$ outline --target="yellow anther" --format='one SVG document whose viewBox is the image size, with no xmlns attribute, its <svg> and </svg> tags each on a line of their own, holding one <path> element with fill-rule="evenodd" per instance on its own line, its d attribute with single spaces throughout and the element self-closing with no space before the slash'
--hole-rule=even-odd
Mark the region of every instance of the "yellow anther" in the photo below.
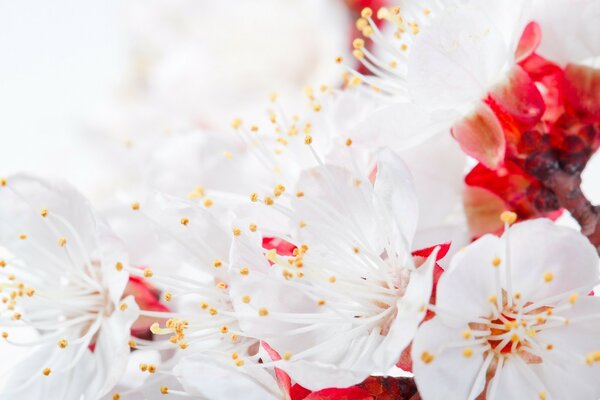
<svg viewBox="0 0 600 400">
<path fill-rule="evenodd" d="M 126 303 L 121 303 L 119 307 L 120 311 L 124 311 L 127 310 L 128 306 Z"/>
<path fill-rule="evenodd" d="M 509 211 L 503 211 L 500 216 L 500 220 L 504 223 L 511 225 L 517 220 L 517 214 L 513 212 Z"/>
<path fill-rule="evenodd" d="M 203 201 L 203 205 L 208 208 L 212 206 L 213 205 L 213 201 L 210 199 L 208 198 Z"/>
<path fill-rule="evenodd" d="M 150 268 L 145 268 L 143 271 L 143 276 L 146 278 L 151 278 L 153 275 L 153 270 Z"/>
<path fill-rule="evenodd" d="M 319 299 L 321 300 L 318 300 L 317 304 L 320 306 L 322 306 L 326 304 L 326 301 L 323 299 Z"/>
<path fill-rule="evenodd" d="M 20 240 L 24 240 L 27 239 L 27 234 L 20 234 L 19 237 Z"/>
<path fill-rule="evenodd" d="M 257 225 L 253 223 L 249 224 L 249 230 L 252 232 L 256 232 L 257 228 Z"/>
<path fill-rule="evenodd" d="M 261 307 L 258 311 L 259 316 L 267 316 L 269 313 L 268 309 L 263 307 L 262 309 Z"/>
<path fill-rule="evenodd" d="M 244 365 L 245 364 L 244 360 L 240 359 L 236 361 L 236 366 L 240 367 Z"/>
<path fill-rule="evenodd" d="M 513 336 L 511 338 L 511 342 L 516 343 L 518 343 L 520 340 L 520 338 L 518 334 L 513 334 Z"/>
<path fill-rule="evenodd" d="M 355 25 L 358 30 L 361 31 L 369 25 L 369 24 L 367 20 L 363 18 L 359 18 L 358 20 L 357 18 Z"/>
<path fill-rule="evenodd" d="M 65 349 L 68 345 L 68 341 L 65 339 L 60 339 L 58 342 L 58 347 L 62 349 Z"/>
<path fill-rule="evenodd" d="M 430 9 L 426 8 L 423 10 L 423 14 L 426 16 L 430 15 L 431 11 Z"/>
<path fill-rule="evenodd" d="M 270 95 L 270 100 L 271 102 L 275 102 L 277 100 L 278 94 L 277 92 L 272 92 Z"/>
<path fill-rule="evenodd" d="M 155 322 L 150 326 L 150 331 L 154 334 L 161 334 L 162 330 L 160 327 L 159 323 Z"/>
<path fill-rule="evenodd" d="M 501 263 L 501 259 L 499 257 L 495 257 L 492 261 L 492 265 L 495 267 L 498 267 Z"/>
<path fill-rule="evenodd" d="M 362 184 L 362 180 L 358 179 L 355 179 L 354 182 L 354 186 L 358 187 L 359 186 Z"/>
<path fill-rule="evenodd" d="M 248 295 L 244 295 L 242 298 L 242 301 L 247 304 L 250 303 L 251 299 L 252 298 Z"/>
<path fill-rule="evenodd" d="M 471 338 L 472 337 L 472 333 L 471 330 L 468 329 L 462 332 L 463 338 L 467 340 Z"/>
<path fill-rule="evenodd" d="M 3 178 L 0 178 L 0 186 L 1 186 L 5 187 L 7 184 L 7 179 Z"/>
<path fill-rule="evenodd" d="M 20 320 L 22 318 L 22 314 L 18 312 L 15 312 L 12 317 L 13 320 Z"/>
<path fill-rule="evenodd" d="M 554 347 L 553 344 L 547 344 L 546 347 L 547 350 L 553 350 Z"/>
<path fill-rule="evenodd" d="M 164 301 L 169 302 L 172 300 L 172 294 L 169 292 L 165 292 L 163 296 Z"/>
<path fill-rule="evenodd" d="M 372 9 L 368 7 L 366 7 L 362 9 L 361 13 L 361 17 L 364 18 L 370 18 L 372 15 Z"/>
<path fill-rule="evenodd" d="M 497 299 L 496 295 L 492 295 L 488 296 L 488 302 L 493 303 L 494 303 L 498 300 Z"/>
<path fill-rule="evenodd" d="M 9 335 L 8 332 L 4 331 L 3 333 L 2 331 L 2 337 L 3 339 L 7 339 Z"/>
<path fill-rule="evenodd" d="M 291 359 L 292 355 L 293 354 L 289 352 L 285 352 L 282 357 L 285 361 L 289 361 Z"/>
<path fill-rule="evenodd" d="M 212 307 L 208 311 L 211 316 L 214 316 L 218 314 L 218 310 L 216 308 Z"/>
<path fill-rule="evenodd" d="M 124 267 L 122 262 L 117 262 L 115 265 L 115 269 L 118 271 L 122 271 Z"/>
<path fill-rule="evenodd" d="M 353 142 L 351 138 L 347 138 L 345 143 L 348 147 L 352 145 Z"/>
<path fill-rule="evenodd" d="M 181 218 L 180 221 L 181 225 L 187 226 L 189 223 L 190 222 L 189 219 L 184 217 L 185 218 Z"/>
<path fill-rule="evenodd" d="M 234 360 L 238 359 L 239 358 L 239 354 L 236 352 L 235 352 L 231 354 L 231 358 Z"/>
<path fill-rule="evenodd" d="M 6 267 L 7 264 L 5 260 L 0 260 L 0 268 L 2 268 Z"/>
<path fill-rule="evenodd" d="M 220 268 L 223 264 L 221 260 L 217 259 L 215 261 L 214 259 L 213 266 L 216 268 Z"/>
<path fill-rule="evenodd" d="M 140 209 L 140 203 L 138 202 L 133 202 L 131 205 L 132 210 L 135 210 L 136 211 Z"/>
<path fill-rule="evenodd" d="M 240 236 L 241 234 L 241 229 L 237 227 L 234 227 L 232 230 L 234 236 Z"/>
<path fill-rule="evenodd" d="M 154 374 L 156 371 L 156 365 L 152 364 L 148 364 L 148 372 L 152 374 Z"/>
<path fill-rule="evenodd" d="M 51 373 L 51 369 L 49 368 L 45 368 L 42 370 L 42 374 L 46 376 L 49 376 Z"/>
<path fill-rule="evenodd" d="M 364 40 L 360 38 L 355 38 L 357 39 L 354 39 L 352 44 L 355 49 L 359 49 L 364 47 Z"/>
<path fill-rule="evenodd" d="M 114 393 L 112 397 L 112 400 L 119 400 L 121 399 L 120 394 L 116 393 Z"/>
<path fill-rule="evenodd" d="M 360 59 L 364 58 L 364 53 L 360 50 L 353 50 L 353 53 L 352 53 L 355 58 Z"/>
<path fill-rule="evenodd" d="M 529 337 L 534 337 L 536 334 L 537 333 L 535 329 L 531 328 L 528 328 L 526 332 Z"/>
<path fill-rule="evenodd" d="M 318 112 L 320 112 L 322 108 L 320 104 L 314 104 L 312 108 L 313 108 L 313 111 Z"/>
<path fill-rule="evenodd" d="M 230 338 L 232 343 L 236 343 L 237 342 L 239 337 L 238 336 L 237 334 L 231 334 Z"/>
<path fill-rule="evenodd" d="M 223 282 L 218 282 L 220 283 L 217 283 L 216 287 L 220 289 L 227 289 L 228 287 L 227 283 Z"/>
<path fill-rule="evenodd" d="M 305 138 L 304 142 L 307 146 L 308 145 L 312 144 L 312 136 L 308 135 Z"/>
<path fill-rule="evenodd" d="M 543 391 L 539 393 L 539 400 L 547 400 L 547 397 L 546 392 Z"/>
<path fill-rule="evenodd" d="M 135 340 L 132 339 L 128 341 L 128 344 L 130 348 L 136 348 L 137 346 L 137 344 Z"/>
<path fill-rule="evenodd" d="M 178 345 L 181 350 L 184 350 L 188 348 L 188 344 L 185 342 L 180 342 Z"/>
<path fill-rule="evenodd" d="M 270 197 L 269 196 L 265 196 L 264 200 L 264 204 L 268 206 L 270 206 L 274 204 L 274 200 Z"/>
<path fill-rule="evenodd" d="M 335 62 L 339 64 L 343 62 L 343 57 L 339 56 L 338 55 L 335 59 Z"/>
<path fill-rule="evenodd" d="M 167 386 L 161 386 L 160 389 L 161 394 L 168 394 L 169 392 L 169 390 Z"/>
<path fill-rule="evenodd" d="M 258 193 L 253 192 L 252 194 L 251 192 L 250 198 L 252 202 L 254 202 L 258 201 Z"/>
<path fill-rule="evenodd" d="M 139 369 L 143 372 L 147 372 L 148 368 L 148 365 L 144 363 L 140 363 L 142 364 L 139 364 Z"/>
<path fill-rule="evenodd" d="M 421 354 L 421 359 L 425 364 L 429 364 L 430 363 L 434 360 L 434 356 L 430 353 L 426 351 Z"/>
<path fill-rule="evenodd" d="M 250 127 L 250 131 L 254 133 L 258 132 L 259 131 L 259 127 L 257 125 L 253 125 Z"/>
<path fill-rule="evenodd" d="M 463 356 L 468 358 L 472 356 L 473 355 L 473 351 L 472 349 L 467 347 L 463 351 Z"/>
<path fill-rule="evenodd" d="M 206 310 L 208 308 L 208 304 L 206 302 L 202 302 L 201 304 L 200 302 L 200 308 L 204 310 Z"/>
<path fill-rule="evenodd" d="M 536 317 L 536 321 L 538 324 L 542 324 L 546 322 L 546 320 L 543 316 L 539 315 L 537 316 Z"/>
<path fill-rule="evenodd" d="M 328 280 L 329 280 L 330 283 L 335 283 L 336 281 L 336 277 L 334 276 L 330 276 Z"/>
<path fill-rule="evenodd" d="M 48 210 L 46 208 L 42 208 L 40 212 L 40 214 L 43 218 L 47 217 L 48 213 Z"/>
<path fill-rule="evenodd" d="M 553 273 L 552 272 L 548 272 L 544 274 L 544 281 L 548 283 L 553 281 L 554 277 Z"/>
<path fill-rule="evenodd" d="M 514 298 L 518 300 L 521 299 L 521 293 L 518 292 L 514 294 Z"/>
<path fill-rule="evenodd" d="M 25 293 L 28 297 L 32 297 L 35 293 L 35 289 L 31 288 L 27 288 Z"/>
<path fill-rule="evenodd" d="M 299 220 L 298 226 L 301 228 L 303 228 L 307 226 L 306 222 L 301 220 L 300 222 Z"/>
<path fill-rule="evenodd" d="M 577 293 L 572 293 L 569 297 L 569 303 L 573 305 L 574 304 L 575 304 L 579 297 L 579 294 Z"/>
<path fill-rule="evenodd" d="M 220 332 L 223 334 L 225 334 L 229 332 L 229 330 L 228 326 L 224 325 L 222 327 L 221 325 Z"/>
<path fill-rule="evenodd" d="M 234 118 L 231 123 L 232 128 L 235 129 L 239 129 L 242 124 L 242 120 L 239 118 Z"/>
<path fill-rule="evenodd" d="M 301 198 L 299 197 L 304 197 L 304 195 L 305 195 L 303 191 L 299 191 L 297 192 L 296 193 L 296 197 Z"/>
<path fill-rule="evenodd" d="M 243 275 L 247 276 L 249 273 L 249 268 L 247 267 L 242 267 L 239 272 L 240 272 L 241 275 Z"/>
</svg>

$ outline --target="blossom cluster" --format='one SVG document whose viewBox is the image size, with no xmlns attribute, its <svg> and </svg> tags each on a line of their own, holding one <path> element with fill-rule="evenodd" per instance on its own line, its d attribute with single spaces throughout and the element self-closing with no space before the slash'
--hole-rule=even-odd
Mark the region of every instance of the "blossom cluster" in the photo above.
<svg viewBox="0 0 600 400">
<path fill-rule="evenodd" d="M 118 200 L 98 210 L 68 182 L 22 174 L 0 178 L 0 331 L 5 344 L 24 351 L 0 378 L 0 399 L 124 400 L 169 398 L 278 400 L 491 399 L 599 399 L 600 391 L 600 304 L 593 290 L 600 282 L 600 208 L 592 204 L 581 189 L 581 174 L 600 144 L 600 3 L 594 0 L 521 0 L 511 1 L 457 0 L 403 1 L 398 5 L 360 8 L 350 56 L 330 60 L 344 72 L 342 82 L 310 87 L 290 103 L 275 93 L 251 119 L 234 118 L 229 128 L 201 129 L 190 120 L 181 132 L 147 140 L 130 151 L 123 175 L 138 167 L 136 178 L 113 196 Z M 576 228 L 563 224 L 566 214 L 574 217 Z"/>
</svg>

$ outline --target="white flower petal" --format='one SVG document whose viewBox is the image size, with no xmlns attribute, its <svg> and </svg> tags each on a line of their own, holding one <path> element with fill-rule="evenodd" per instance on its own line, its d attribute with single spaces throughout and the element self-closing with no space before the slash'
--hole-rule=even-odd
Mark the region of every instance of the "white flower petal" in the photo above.
<svg viewBox="0 0 600 400">
<path fill-rule="evenodd" d="M 512 278 L 512 288 L 514 293 L 518 292 L 529 301 L 537 301 L 551 296 L 578 290 L 588 286 L 590 291 L 599 278 L 598 257 L 594 248 L 584 236 L 572 229 L 558 226 L 549 220 L 539 219 L 516 224 L 503 236 L 504 240 L 508 239 L 509 245 L 508 263 L 510 267 Z"/>
<path fill-rule="evenodd" d="M 542 36 L 538 53 L 552 61 L 563 65 L 569 63 L 580 63 L 588 58 L 600 56 L 600 27 L 598 23 L 600 16 L 600 2 L 593 0 L 555 0 L 550 2 L 542 0 L 534 0 L 532 15 L 535 21 L 540 24 Z"/>
<path fill-rule="evenodd" d="M 474 354 L 470 357 L 464 357 L 463 352 L 469 343 L 463 339 L 461 329 L 452 328 L 444 324 L 441 319 L 437 318 L 424 322 L 418 330 L 414 340 L 412 350 L 413 370 L 418 388 L 422 397 L 427 400 L 442 400 L 448 398 L 448 391 L 451 387 L 453 397 L 459 399 L 474 399 L 484 388 L 485 380 L 478 378 L 484 364 L 483 352 L 471 345 Z M 456 343 L 464 340 L 465 346 L 446 346 L 452 343 Z M 472 392 L 475 396 L 469 397 Z"/>
<path fill-rule="evenodd" d="M 185 390 L 195 396 L 199 395 L 208 400 L 217 400 L 243 397 L 249 400 L 266 400 L 270 399 L 278 400 L 284 397 L 274 378 L 264 369 L 259 366 L 249 365 L 236 366 L 235 361 L 226 355 L 212 354 L 200 354 L 183 358 L 174 369 L 174 373 L 178 376 Z"/>
<path fill-rule="evenodd" d="M 442 309 L 450 312 L 452 314 L 440 313 L 440 318 L 443 318 L 445 323 L 465 328 L 466 323 L 476 318 L 490 315 L 492 311 L 492 306 L 488 300 L 489 296 L 496 294 L 494 271 L 492 260 L 501 249 L 500 238 L 487 234 L 465 248 L 453 257 L 448 268 L 441 277 L 438 283 L 436 305 Z"/>
<path fill-rule="evenodd" d="M 374 192 L 377 200 L 382 203 L 378 204 L 380 213 L 395 223 L 396 233 L 401 233 L 403 241 L 408 247 L 404 251 L 409 251 L 416 230 L 419 210 L 418 207 L 418 200 L 416 196 L 413 177 L 402 159 L 389 150 L 382 150 L 377 157 L 377 174 L 374 187 Z"/>
<path fill-rule="evenodd" d="M 502 72 L 512 60 L 512 53 L 501 31 L 495 25 L 495 20 L 489 16 L 482 5 L 468 3 L 455 7 L 450 7 L 432 21 L 431 25 L 416 37 L 410 54 L 408 80 L 410 92 L 416 102 L 431 109 L 454 109 L 463 112 L 468 112 L 500 78 Z"/>
</svg>

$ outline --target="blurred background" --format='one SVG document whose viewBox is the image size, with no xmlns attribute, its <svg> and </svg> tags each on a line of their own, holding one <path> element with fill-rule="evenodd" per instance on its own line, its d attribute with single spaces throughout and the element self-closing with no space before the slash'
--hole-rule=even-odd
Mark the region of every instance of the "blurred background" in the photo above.
<svg viewBox="0 0 600 400">
<path fill-rule="evenodd" d="M 364 6 L 376 1 L 312 0 L 111 0 L 84 2 L 73 0 L 24 0 L 20 1 L 0 0 L 0 176 L 22 171 L 67 178 L 101 206 L 114 191 L 114 183 L 127 167 L 128 149 L 153 137 L 191 128 L 223 130 L 234 116 L 252 115 L 264 107 L 270 93 L 299 94 L 304 86 L 339 82 L 341 69 L 333 60 L 349 48 L 355 14 Z"/>
</svg>

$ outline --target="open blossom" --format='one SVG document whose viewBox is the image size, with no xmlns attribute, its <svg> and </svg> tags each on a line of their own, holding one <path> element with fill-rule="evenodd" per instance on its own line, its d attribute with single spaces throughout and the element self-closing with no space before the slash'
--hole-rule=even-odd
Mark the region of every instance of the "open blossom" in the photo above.
<svg viewBox="0 0 600 400">
<path fill-rule="evenodd" d="M 132 297 L 122 298 L 128 275 L 123 269 L 129 260 L 121 244 L 102 221 L 96 218 L 88 202 L 73 188 L 62 182 L 47 181 L 19 174 L 2 181 L 0 188 L 0 242 L 11 254 L 9 260 L 0 260 L 0 291 L 3 299 L 0 308 L 0 328 L 14 328 L 11 334 L 5 332 L 1 335 L 13 345 L 30 348 L 29 354 L 11 369 L 0 391 L 1 398 L 41 398 L 50 394 L 62 399 L 98 399 L 111 390 L 124 370 L 129 354 L 130 327 L 136 319 L 138 308 Z M 23 340 L 18 333 L 26 330 L 34 332 Z"/>
<path fill-rule="evenodd" d="M 595 19 L 600 9 L 595 1 L 556 1 L 550 2 L 540 1 L 492 2 L 471 0 L 462 2 L 455 1 L 433 2 L 405 2 L 398 7 L 381 8 L 376 16 L 389 22 L 389 32 L 381 32 L 375 25 L 373 12 L 367 8 L 357 24 L 364 36 L 375 42 L 376 50 L 366 50 L 364 38 L 354 41 L 355 55 L 373 74 L 367 76 L 354 72 L 350 84 L 366 83 L 374 87 L 393 104 L 383 107 L 373 115 L 372 123 L 364 126 L 367 136 L 379 137 L 381 141 L 394 141 L 393 136 L 400 136 L 405 144 L 420 140 L 437 133 L 451 131 L 465 152 L 492 169 L 501 164 L 507 144 L 503 133 L 502 117 L 493 106 L 498 106 L 522 121 L 533 118 L 544 111 L 540 106 L 538 90 L 519 64 L 536 51 L 543 57 L 551 57 L 562 66 L 581 63 L 600 54 L 599 35 L 594 34 Z M 557 34 L 556 25 L 561 27 L 568 35 Z"/>
<path fill-rule="evenodd" d="M 137 349 L 160 351 L 165 362 L 158 363 L 141 359 L 139 368 L 142 373 L 147 373 L 148 382 L 137 388 L 132 387 L 122 391 L 120 395 L 140 392 L 156 395 L 166 392 L 173 395 L 185 393 L 209 399 L 229 398 L 246 391 L 249 399 L 279 399 L 283 396 L 276 381 L 269 370 L 256 365 L 259 359 L 259 340 L 242 331 L 230 295 L 231 274 L 244 275 L 248 270 L 230 270 L 229 251 L 233 236 L 257 229 L 253 224 L 233 228 L 226 213 L 214 213 L 201 204 L 161 194 L 155 194 L 146 200 L 134 205 L 130 224 L 141 223 L 148 231 L 148 237 L 155 236 L 156 255 L 161 254 L 168 263 L 149 264 L 142 268 L 129 267 L 130 274 L 141 277 L 162 291 L 162 298 L 169 307 L 169 311 L 140 310 L 140 315 L 147 321 L 154 321 L 149 329 L 154 335 L 153 341 L 137 341 Z M 174 382 L 163 382 L 152 377 L 156 373 L 178 379 Z"/>
<path fill-rule="evenodd" d="M 285 235 L 286 227 L 279 233 L 267 231 L 262 234 L 279 236 L 297 246 L 292 255 L 278 254 L 276 250 L 263 250 L 260 232 L 244 233 L 233 240 L 230 269 L 244 273 L 232 274 L 231 290 L 234 306 L 244 332 L 262 338 L 283 357 L 275 365 L 290 374 L 293 379 L 306 388 L 316 390 L 328 387 L 346 387 L 360 382 L 375 371 L 386 372 L 396 364 L 403 349 L 409 344 L 418 325 L 425 315 L 431 292 L 435 254 L 417 269 L 409 252 L 417 221 L 417 203 L 411 177 L 398 157 L 389 152 L 382 152 L 379 158 L 374 187 L 366 176 L 338 167 L 328 165 L 306 170 L 298 182 L 290 208 L 277 204 L 271 205 L 288 216 L 297 233 L 291 236 Z"/>
<path fill-rule="evenodd" d="M 598 379 L 600 352 L 600 301 L 587 293 L 599 282 L 598 256 L 584 236 L 573 230 L 555 225 L 549 220 L 539 219 L 516 224 L 499 237 L 488 235 L 482 237 L 454 257 L 438 284 L 434 318 L 422 324 L 416 335 L 412 350 L 415 378 L 422 397 L 426 400 L 447 398 L 449 391 L 457 398 L 474 399 L 484 392 L 488 400 L 518 398 L 545 399 L 597 399 L 600 393 Z"/>
</svg>

